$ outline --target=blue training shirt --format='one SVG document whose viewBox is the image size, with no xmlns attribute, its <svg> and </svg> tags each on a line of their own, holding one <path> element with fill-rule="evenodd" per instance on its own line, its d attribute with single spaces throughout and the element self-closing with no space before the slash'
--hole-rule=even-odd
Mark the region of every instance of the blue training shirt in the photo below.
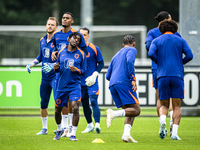
<svg viewBox="0 0 200 150">
<path fill-rule="evenodd" d="M 147 42 L 152 42 L 153 40 L 163 34 L 160 32 L 158 27 L 157 27 L 155 28 L 154 28 L 150 30 L 149 31 L 147 34 L 145 45 Z M 152 61 L 152 68 L 150 69 L 157 69 L 157 64 L 156 63 Z M 181 35 L 177 32 L 175 33 L 173 33 L 181 37 Z"/>
<path fill-rule="evenodd" d="M 74 88 L 81 85 L 81 82 L 80 75 L 84 75 L 86 73 L 87 69 L 87 62 L 85 53 L 81 50 L 77 48 L 75 51 L 68 51 L 66 47 L 65 49 L 60 50 L 59 54 L 58 55 L 57 63 L 61 64 L 60 65 L 60 68 L 55 71 L 58 71 L 60 74 L 60 78 L 59 76 L 58 82 L 57 91 L 67 91 L 71 89 L 69 88 Z M 77 67 L 75 72 L 73 72 L 69 69 L 68 65 Z"/>
<path fill-rule="evenodd" d="M 86 57 L 87 57 L 87 71 L 85 75 L 83 76 L 81 76 L 81 86 L 86 86 L 85 81 L 85 80 L 87 77 L 92 75 L 95 70 L 96 72 L 97 64 L 97 63 L 103 60 L 103 57 L 101 52 L 99 48 L 93 44 L 91 43 L 90 42 L 87 48 L 88 48 L 88 53 Z M 97 76 L 96 82 L 98 83 L 98 78 Z"/>
<path fill-rule="evenodd" d="M 132 81 L 136 81 L 135 75 L 135 71 L 134 67 L 135 59 L 137 54 L 137 50 L 135 48 L 131 47 L 125 47 L 118 51 L 112 59 L 107 71 L 106 78 L 106 79 L 110 81 L 109 86 L 109 87 L 115 84 L 121 84 L 128 85 L 130 86 Z"/>
<path fill-rule="evenodd" d="M 183 64 L 185 64 L 190 61 L 193 57 L 192 51 L 186 41 L 182 38 L 170 32 L 169 32 L 165 34 L 164 34 L 153 40 L 148 53 L 149 57 L 155 62 L 156 62 L 158 66 L 157 69 L 157 79 L 161 77 L 167 76 L 171 76 L 178 77 L 182 79 L 184 79 L 184 69 Z M 183 52 L 185 55 L 185 57 L 183 57 Z"/>
<path fill-rule="evenodd" d="M 44 63 L 53 63 L 57 61 L 52 61 L 51 56 L 52 53 L 55 49 L 54 43 L 54 39 L 52 38 L 47 44 L 47 35 L 46 35 L 40 39 L 40 52 L 36 59 L 40 62 L 42 62 L 42 66 L 44 66 Z M 42 79 L 48 80 L 52 80 L 56 75 L 55 71 L 53 70 L 48 73 L 44 73 L 42 70 Z"/>
</svg>

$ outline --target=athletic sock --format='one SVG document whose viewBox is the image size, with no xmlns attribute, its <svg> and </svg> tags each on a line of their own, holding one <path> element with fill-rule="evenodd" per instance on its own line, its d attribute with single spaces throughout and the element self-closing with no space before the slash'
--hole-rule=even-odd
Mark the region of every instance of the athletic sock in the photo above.
<svg viewBox="0 0 200 150">
<path fill-rule="evenodd" d="M 177 135 L 179 125 L 175 124 L 173 124 L 172 133 L 172 135 Z"/>
<path fill-rule="evenodd" d="M 73 114 L 74 113 L 68 113 L 69 119 L 69 126 L 72 126 Z"/>
<path fill-rule="evenodd" d="M 130 134 L 130 133 L 132 126 L 129 124 L 125 124 L 124 127 L 124 131 L 123 135 L 129 136 Z"/>
<path fill-rule="evenodd" d="M 62 128 L 69 128 L 68 125 L 68 115 L 62 115 L 62 121 L 61 125 L 62 123 Z"/>
<path fill-rule="evenodd" d="M 166 115 L 161 115 L 160 118 L 160 123 L 165 122 L 166 124 Z"/>
<path fill-rule="evenodd" d="M 170 111 L 170 121 L 174 120 L 173 119 L 173 111 Z"/>
<path fill-rule="evenodd" d="M 89 125 L 87 126 L 94 127 L 93 122 L 87 124 Z"/>
<path fill-rule="evenodd" d="M 62 127 L 61 124 L 57 124 L 57 129 L 58 131 L 62 131 Z"/>
<path fill-rule="evenodd" d="M 125 116 L 125 110 L 124 109 L 120 109 L 122 110 L 113 111 L 113 117 Z"/>
<path fill-rule="evenodd" d="M 76 136 L 77 126 L 72 126 L 72 131 L 71 135 L 72 135 Z"/>
<path fill-rule="evenodd" d="M 47 123 L 48 117 L 41 117 L 43 126 L 43 128 L 47 129 Z"/>
</svg>

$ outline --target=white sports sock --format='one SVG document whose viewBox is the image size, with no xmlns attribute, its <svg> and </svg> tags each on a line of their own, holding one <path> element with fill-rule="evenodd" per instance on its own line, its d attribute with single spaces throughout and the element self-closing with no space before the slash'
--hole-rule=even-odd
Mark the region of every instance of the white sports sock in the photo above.
<svg viewBox="0 0 200 150">
<path fill-rule="evenodd" d="M 174 120 L 173 119 L 173 111 L 170 111 L 170 121 Z"/>
<path fill-rule="evenodd" d="M 123 135 L 129 136 L 130 135 L 130 131 L 132 127 L 130 124 L 125 124 L 124 127 L 124 131 Z"/>
<path fill-rule="evenodd" d="M 94 127 L 93 122 L 89 123 L 88 122 L 88 126 Z"/>
<path fill-rule="evenodd" d="M 160 118 L 160 123 L 163 122 L 167 123 L 166 122 L 166 115 L 161 115 Z"/>
<path fill-rule="evenodd" d="M 57 124 L 57 130 L 60 131 L 62 130 L 62 128 L 61 124 Z"/>
<path fill-rule="evenodd" d="M 69 121 L 69 126 L 72 126 L 73 114 L 74 113 L 68 113 L 69 119 L 70 123 Z"/>
<path fill-rule="evenodd" d="M 62 128 L 69 128 L 68 125 L 68 115 L 62 115 L 62 120 L 61 125 L 62 123 Z"/>
<path fill-rule="evenodd" d="M 160 124 L 160 117 L 158 117 L 159 121 Z"/>
<path fill-rule="evenodd" d="M 125 116 L 125 110 L 124 109 L 120 109 L 122 110 L 113 111 L 113 117 Z"/>
<path fill-rule="evenodd" d="M 77 126 L 72 126 L 72 131 L 71 135 L 72 135 L 76 136 Z"/>
<path fill-rule="evenodd" d="M 173 124 L 172 133 L 172 135 L 177 135 L 179 125 L 175 124 Z"/>
<path fill-rule="evenodd" d="M 47 129 L 47 123 L 48 117 L 41 117 L 43 126 L 43 128 Z"/>
</svg>

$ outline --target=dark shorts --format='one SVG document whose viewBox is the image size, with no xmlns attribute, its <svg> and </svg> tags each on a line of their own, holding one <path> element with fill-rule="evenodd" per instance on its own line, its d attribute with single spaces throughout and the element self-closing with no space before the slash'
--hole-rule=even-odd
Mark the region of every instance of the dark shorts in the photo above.
<svg viewBox="0 0 200 150">
<path fill-rule="evenodd" d="M 116 84 L 114 85 L 109 88 L 113 99 L 117 108 L 118 108 L 124 105 L 131 104 L 139 104 L 138 98 L 137 97 L 137 93 L 135 92 L 133 92 L 133 90 L 131 86 L 124 85 L 118 84 Z"/>
<path fill-rule="evenodd" d="M 158 79 L 158 86 L 159 98 L 160 100 L 164 100 L 172 98 L 179 98 L 183 99 L 184 97 L 184 82 L 181 78 L 177 77 L 162 77 Z"/>
</svg>

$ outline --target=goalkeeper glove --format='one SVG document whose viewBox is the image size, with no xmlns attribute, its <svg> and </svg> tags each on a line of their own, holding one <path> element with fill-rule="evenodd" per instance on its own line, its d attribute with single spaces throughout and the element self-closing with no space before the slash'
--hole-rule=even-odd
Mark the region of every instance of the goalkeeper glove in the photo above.
<svg viewBox="0 0 200 150">
<path fill-rule="evenodd" d="M 26 66 L 28 72 L 31 73 L 31 68 L 39 63 L 38 60 L 35 59 L 34 61 Z"/>
<path fill-rule="evenodd" d="M 52 70 L 53 70 L 55 63 L 44 63 L 44 67 L 43 65 L 42 70 L 44 73 L 48 73 Z"/>
<path fill-rule="evenodd" d="M 89 86 L 91 86 L 95 84 L 96 80 L 97 76 L 98 78 L 99 73 L 97 71 L 93 72 L 93 74 L 91 76 L 87 77 L 85 81 L 86 81 L 86 85 Z"/>
</svg>

